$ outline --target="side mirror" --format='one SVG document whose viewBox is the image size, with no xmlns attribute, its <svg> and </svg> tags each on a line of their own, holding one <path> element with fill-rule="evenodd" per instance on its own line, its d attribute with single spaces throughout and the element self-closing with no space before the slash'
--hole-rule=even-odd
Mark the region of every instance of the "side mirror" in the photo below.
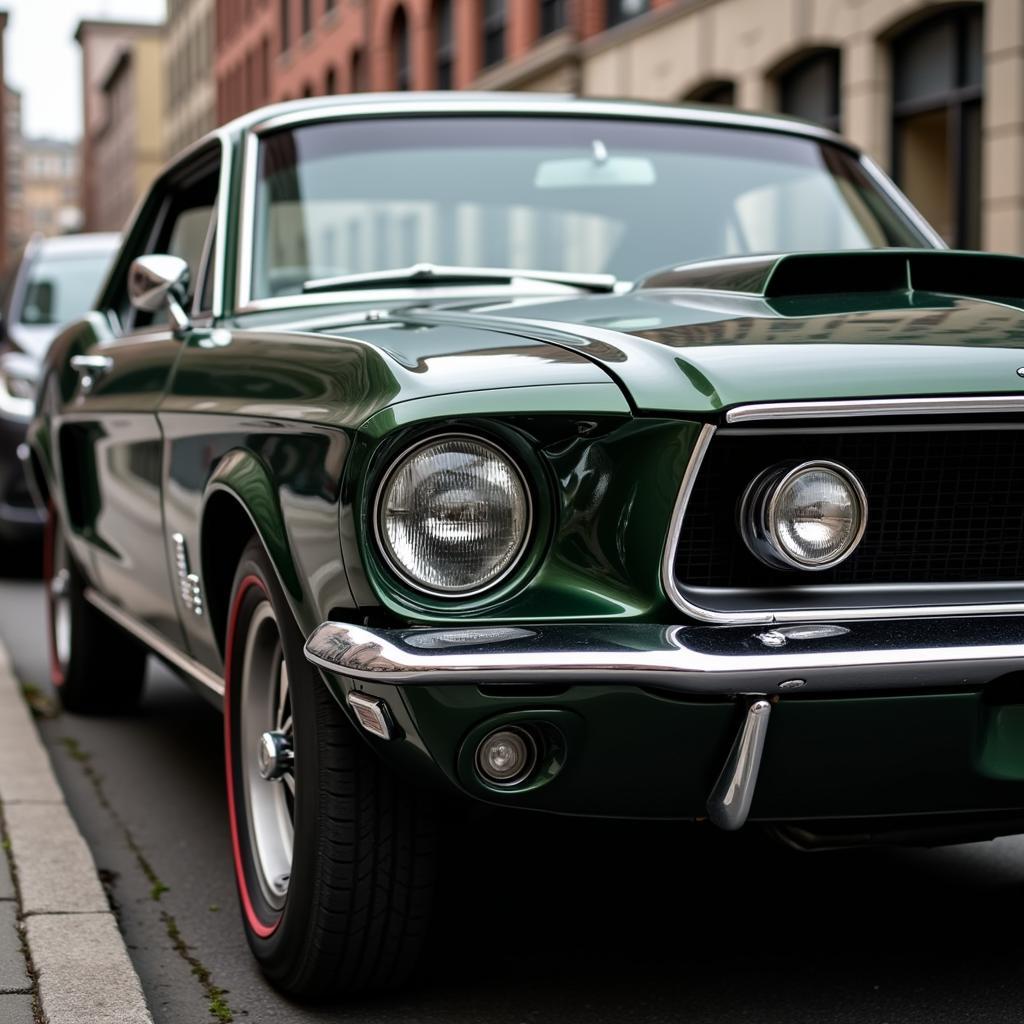
<svg viewBox="0 0 1024 1024">
<path fill-rule="evenodd" d="M 189 281 L 189 268 L 186 261 L 176 256 L 159 254 L 137 257 L 130 266 L 127 285 L 129 298 L 133 306 L 140 311 L 155 313 L 164 308 L 168 310 L 176 334 L 182 334 L 190 328 L 191 322 L 182 305 L 187 300 Z"/>
</svg>

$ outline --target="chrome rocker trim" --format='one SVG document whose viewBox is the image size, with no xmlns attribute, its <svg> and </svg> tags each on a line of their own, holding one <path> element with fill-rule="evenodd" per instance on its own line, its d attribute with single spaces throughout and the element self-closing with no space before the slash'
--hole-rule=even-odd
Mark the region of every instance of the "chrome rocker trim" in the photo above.
<svg viewBox="0 0 1024 1024">
<path fill-rule="evenodd" d="M 993 616 L 977 618 L 848 622 L 826 627 L 783 627 L 760 633 L 748 627 L 671 626 L 642 624 L 569 625 L 376 630 L 328 620 L 315 629 L 305 644 L 305 658 L 324 671 L 356 680 L 404 685 L 447 684 L 557 683 L 567 685 L 616 684 L 664 688 L 686 694 L 731 697 L 741 695 L 770 696 L 790 693 L 843 694 L 860 691 L 889 692 L 948 687 L 979 688 L 1002 674 L 1019 669 L 1024 659 L 1024 616 Z"/>
<path fill-rule="evenodd" d="M 187 676 L 189 680 L 196 684 L 202 695 L 220 707 L 224 697 L 224 682 L 218 675 L 177 648 L 150 626 L 140 621 L 119 607 L 93 588 L 87 588 L 83 595 L 91 605 L 139 640 L 154 653 Z"/>
</svg>

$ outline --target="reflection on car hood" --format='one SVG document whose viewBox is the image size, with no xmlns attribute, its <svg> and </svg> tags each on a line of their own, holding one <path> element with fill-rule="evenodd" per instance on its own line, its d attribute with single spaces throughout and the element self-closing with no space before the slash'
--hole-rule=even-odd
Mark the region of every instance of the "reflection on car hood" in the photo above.
<svg viewBox="0 0 1024 1024">
<path fill-rule="evenodd" d="M 615 296 L 583 296 L 572 299 L 433 308 L 431 316 L 530 336 L 586 354 L 619 382 L 638 410 L 713 413 L 735 404 L 758 401 L 1015 392 L 1024 390 L 1018 368 L 1024 366 L 1024 304 L 940 293 L 889 292 L 767 300 L 762 297 L 664 288 Z"/>
</svg>

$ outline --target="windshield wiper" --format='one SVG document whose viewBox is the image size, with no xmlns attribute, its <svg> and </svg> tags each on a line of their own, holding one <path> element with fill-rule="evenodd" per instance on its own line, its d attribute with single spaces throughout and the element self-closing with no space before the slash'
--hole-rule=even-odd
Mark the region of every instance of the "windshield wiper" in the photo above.
<svg viewBox="0 0 1024 1024">
<path fill-rule="evenodd" d="M 334 291 L 361 290 L 376 287 L 391 287 L 458 284 L 485 284 L 498 282 L 511 283 L 516 280 L 528 280 L 559 284 L 597 292 L 612 292 L 618 281 L 613 275 L 505 268 L 451 266 L 426 263 L 418 263 L 407 267 L 309 280 L 303 284 L 303 293 Z"/>
</svg>

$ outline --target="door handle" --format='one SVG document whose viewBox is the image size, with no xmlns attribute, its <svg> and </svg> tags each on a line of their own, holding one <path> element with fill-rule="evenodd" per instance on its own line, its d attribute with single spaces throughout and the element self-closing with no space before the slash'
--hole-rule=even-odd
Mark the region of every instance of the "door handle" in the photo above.
<svg viewBox="0 0 1024 1024">
<path fill-rule="evenodd" d="M 85 394 L 91 392 L 97 379 L 110 370 L 113 366 L 113 360 L 110 356 L 78 354 L 71 357 L 70 362 L 72 369 L 78 373 L 81 391 Z"/>
<path fill-rule="evenodd" d="M 96 355 L 85 355 L 79 354 L 71 357 L 70 362 L 71 367 L 80 374 L 88 374 L 97 376 L 111 369 L 113 365 L 113 360 L 110 356 Z"/>
</svg>

